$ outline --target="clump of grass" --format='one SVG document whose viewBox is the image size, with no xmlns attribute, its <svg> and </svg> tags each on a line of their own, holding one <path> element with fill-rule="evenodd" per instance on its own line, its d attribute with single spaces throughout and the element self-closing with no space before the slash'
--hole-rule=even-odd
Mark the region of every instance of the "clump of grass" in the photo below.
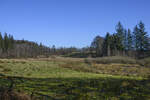
<svg viewBox="0 0 150 100">
<path fill-rule="evenodd" d="M 74 62 L 76 61 L 72 62 L 74 61 L 70 62 L 70 61 L 63 64 L 59 64 L 60 67 L 67 68 L 78 71 L 85 72 L 90 72 L 97 73 L 99 72 L 95 69 L 91 67 L 93 66 L 90 66 L 81 62 L 76 62 L 78 61 Z"/>
<path fill-rule="evenodd" d="M 0 65 L 0 68 L 4 68 L 4 66 L 2 65 Z"/>
<path fill-rule="evenodd" d="M 53 55 L 49 57 L 52 59 L 56 59 L 56 57 L 57 56 Z"/>
<path fill-rule="evenodd" d="M 84 58 L 84 63 L 89 64 L 87 65 L 91 65 L 93 61 L 86 58 L 85 60 Z"/>
<path fill-rule="evenodd" d="M 4 63 L 4 61 L 0 60 L 0 63 Z"/>
<path fill-rule="evenodd" d="M 8 72 L 13 71 L 9 68 L 5 68 L 4 67 L 3 72 Z"/>
<path fill-rule="evenodd" d="M 144 59 L 138 60 L 137 63 L 142 66 L 149 67 L 150 67 L 150 58 L 146 58 Z"/>
</svg>

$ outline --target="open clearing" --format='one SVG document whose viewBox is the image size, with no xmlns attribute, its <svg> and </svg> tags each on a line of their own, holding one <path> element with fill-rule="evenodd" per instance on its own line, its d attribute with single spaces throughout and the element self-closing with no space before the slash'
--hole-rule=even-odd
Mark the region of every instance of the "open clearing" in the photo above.
<svg viewBox="0 0 150 100">
<path fill-rule="evenodd" d="M 123 64 L 117 63 L 103 64 L 92 62 L 92 63 L 88 61 L 83 59 L 69 58 L 61 58 L 42 59 L 0 59 L 0 72 L 2 75 L 11 76 L 15 83 L 14 89 L 19 90 L 27 92 L 29 94 L 33 93 L 40 98 L 44 98 L 47 100 L 132 100 L 150 100 L 150 82 L 149 78 L 150 72 L 150 68 L 141 66 L 138 64 L 133 63 L 128 64 L 122 63 Z M 10 81 L 6 78 L 8 77 L 1 76 L 0 81 L 0 87 L 7 87 L 10 85 Z"/>
</svg>

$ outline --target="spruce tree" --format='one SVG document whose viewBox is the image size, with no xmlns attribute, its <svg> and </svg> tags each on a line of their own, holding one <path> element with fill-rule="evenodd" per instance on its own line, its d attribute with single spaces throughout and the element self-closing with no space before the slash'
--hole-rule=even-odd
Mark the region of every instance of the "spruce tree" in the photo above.
<svg viewBox="0 0 150 100">
<path fill-rule="evenodd" d="M 118 24 L 116 26 L 116 36 L 114 36 L 118 39 L 117 44 L 119 46 L 118 50 L 124 50 L 125 49 L 124 42 L 125 39 L 123 38 L 125 38 L 124 29 L 121 23 L 122 22 L 118 22 Z"/>
<path fill-rule="evenodd" d="M 0 48 L 2 51 L 3 47 L 3 38 L 1 32 L 0 33 Z"/>
<path fill-rule="evenodd" d="M 107 31 L 107 33 L 104 40 L 103 47 L 103 55 L 106 56 L 110 56 L 110 49 L 111 39 L 109 38 L 111 38 L 109 33 Z"/>
<path fill-rule="evenodd" d="M 130 28 L 129 30 L 128 28 L 127 37 L 127 50 L 132 50 L 133 46 L 133 38 L 131 32 Z"/>
<path fill-rule="evenodd" d="M 4 36 L 4 52 L 8 52 L 7 51 L 9 47 L 9 39 L 7 33 L 5 33 Z"/>
<path fill-rule="evenodd" d="M 139 51 L 143 51 L 148 49 L 149 41 L 148 33 L 145 31 L 145 26 L 143 22 L 141 22 L 137 25 L 136 25 L 133 32 L 134 36 L 134 43 L 135 41 L 134 45 L 135 49 Z"/>
<path fill-rule="evenodd" d="M 140 46 L 139 42 L 140 44 L 139 37 L 139 30 L 137 25 L 136 25 L 133 32 L 134 40 L 134 48 L 135 50 L 139 50 L 139 44 Z"/>
<path fill-rule="evenodd" d="M 148 34 L 145 30 L 145 26 L 143 22 L 141 21 L 140 20 L 139 27 L 139 37 L 140 43 L 139 44 L 139 48 L 141 51 L 149 49 L 148 48 L 149 42 L 148 38 Z"/>
<path fill-rule="evenodd" d="M 127 40 L 128 36 L 127 37 L 128 33 L 126 29 L 124 29 L 124 33 L 123 44 L 124 50 L 127 50 L 128 48 L 127 43 L 128 45 L 128 38 Z"/>
<path fill-rule="evenodd" d="M 12 49 L 14 44 L 14 41 L 13 36 L 9 34 L 8 39 L 8 49 Z"/>
</svg>

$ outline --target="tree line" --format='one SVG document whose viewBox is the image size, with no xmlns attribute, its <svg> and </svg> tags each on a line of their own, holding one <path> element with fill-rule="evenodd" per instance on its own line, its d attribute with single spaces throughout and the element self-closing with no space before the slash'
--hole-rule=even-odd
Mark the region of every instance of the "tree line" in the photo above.
<svg viewBox="0 0 150 100">
<path fill-rule="evenodd" d="M 74 47 L 70 47 L 66 48 L 64 47 L 56 48 L 54 44 L 52 47 L 50 47 L 46 46 L 41 43 L 39 44 L 35 42 L 31 41 L 23 40 L 25 39 L 21 40 L 15 40 L 13 36 L 9 34 L 5 33 L 4 34 L 3 36 L 0 32 L 0 58 L 30 58 L 28 57 L 32 58 L 35 57 L 33 58 L 40 57 L 48 57 L 52 55 L 66 55 L 73 52 L 79 52 L 79 49 Z"/>
<path fill-rule="evenodd" d="M 113 56 L 128 56 L 138 58 L 143 58 L 149 56 L 150 56 L 150 37 L 149 37 L 147 32 L 146 32 L 144 23 L 141 20 L 134 28 L 133 30 L 127 29 L 125 29 L 121 23 L 122 22 L 118 22 L 118 23 L 116 26 L 116 32 L 112 34 L 111 34 L 108 32 L 107 32 L 105 37 L 97 36 L 95 37 L 90 46 L 84 47 L 83 48 L 69 47 L 68 48 L 64 47 L 56 48 L 55 45 L 54 45 L 50 47 L 46 46 L 41 43 L 39 44 L 35 42 L 31 41 L 24 40 L 15 40 L 13 36 L 9 34 L 6 33 L 5 32 L 3 36 L 0 32 L 0 58 L 16 58 L 41 57 L 48 57 L 52 55 L 62 55 L 72 57 L 87 57 L 91 56 L 94 57 Z"/>
<path fill-rule="evenodd" d="M 132 32 L 130 29 L 125 29 L 121 23 L 122 22 L 118 22 L 118 24 L 116 26 L 116 32 L 112 34 L 111 34 L 108 32 L 107 32 L 105 37 L 104 38 L 100 36 L 96 36 L 91 44 L 91 52 L 95 52 L 95 55 L 93 55 L 97 57 L 106 56 L 117 56 L 115 55 L 124 56 L 129 56 L 138 58 L 142 58 L 150 55 L 150 51 L 149 53 L 150 47 L 150 38 L 145 30 L 145 26 L 143 22 L 141 20 L 134 28 Z"/>
</svg>

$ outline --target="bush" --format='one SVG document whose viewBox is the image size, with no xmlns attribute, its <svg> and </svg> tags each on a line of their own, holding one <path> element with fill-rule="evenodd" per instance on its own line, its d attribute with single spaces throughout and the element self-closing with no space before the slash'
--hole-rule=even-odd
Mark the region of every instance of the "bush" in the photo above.
<svg viewBox="0 0 150 100">
<path fill-rule="evenodd" d="M 5 68 L 4 67 L 3 72 L 10 72 L 12 70 L 9 68 Z"/>
</svg>

